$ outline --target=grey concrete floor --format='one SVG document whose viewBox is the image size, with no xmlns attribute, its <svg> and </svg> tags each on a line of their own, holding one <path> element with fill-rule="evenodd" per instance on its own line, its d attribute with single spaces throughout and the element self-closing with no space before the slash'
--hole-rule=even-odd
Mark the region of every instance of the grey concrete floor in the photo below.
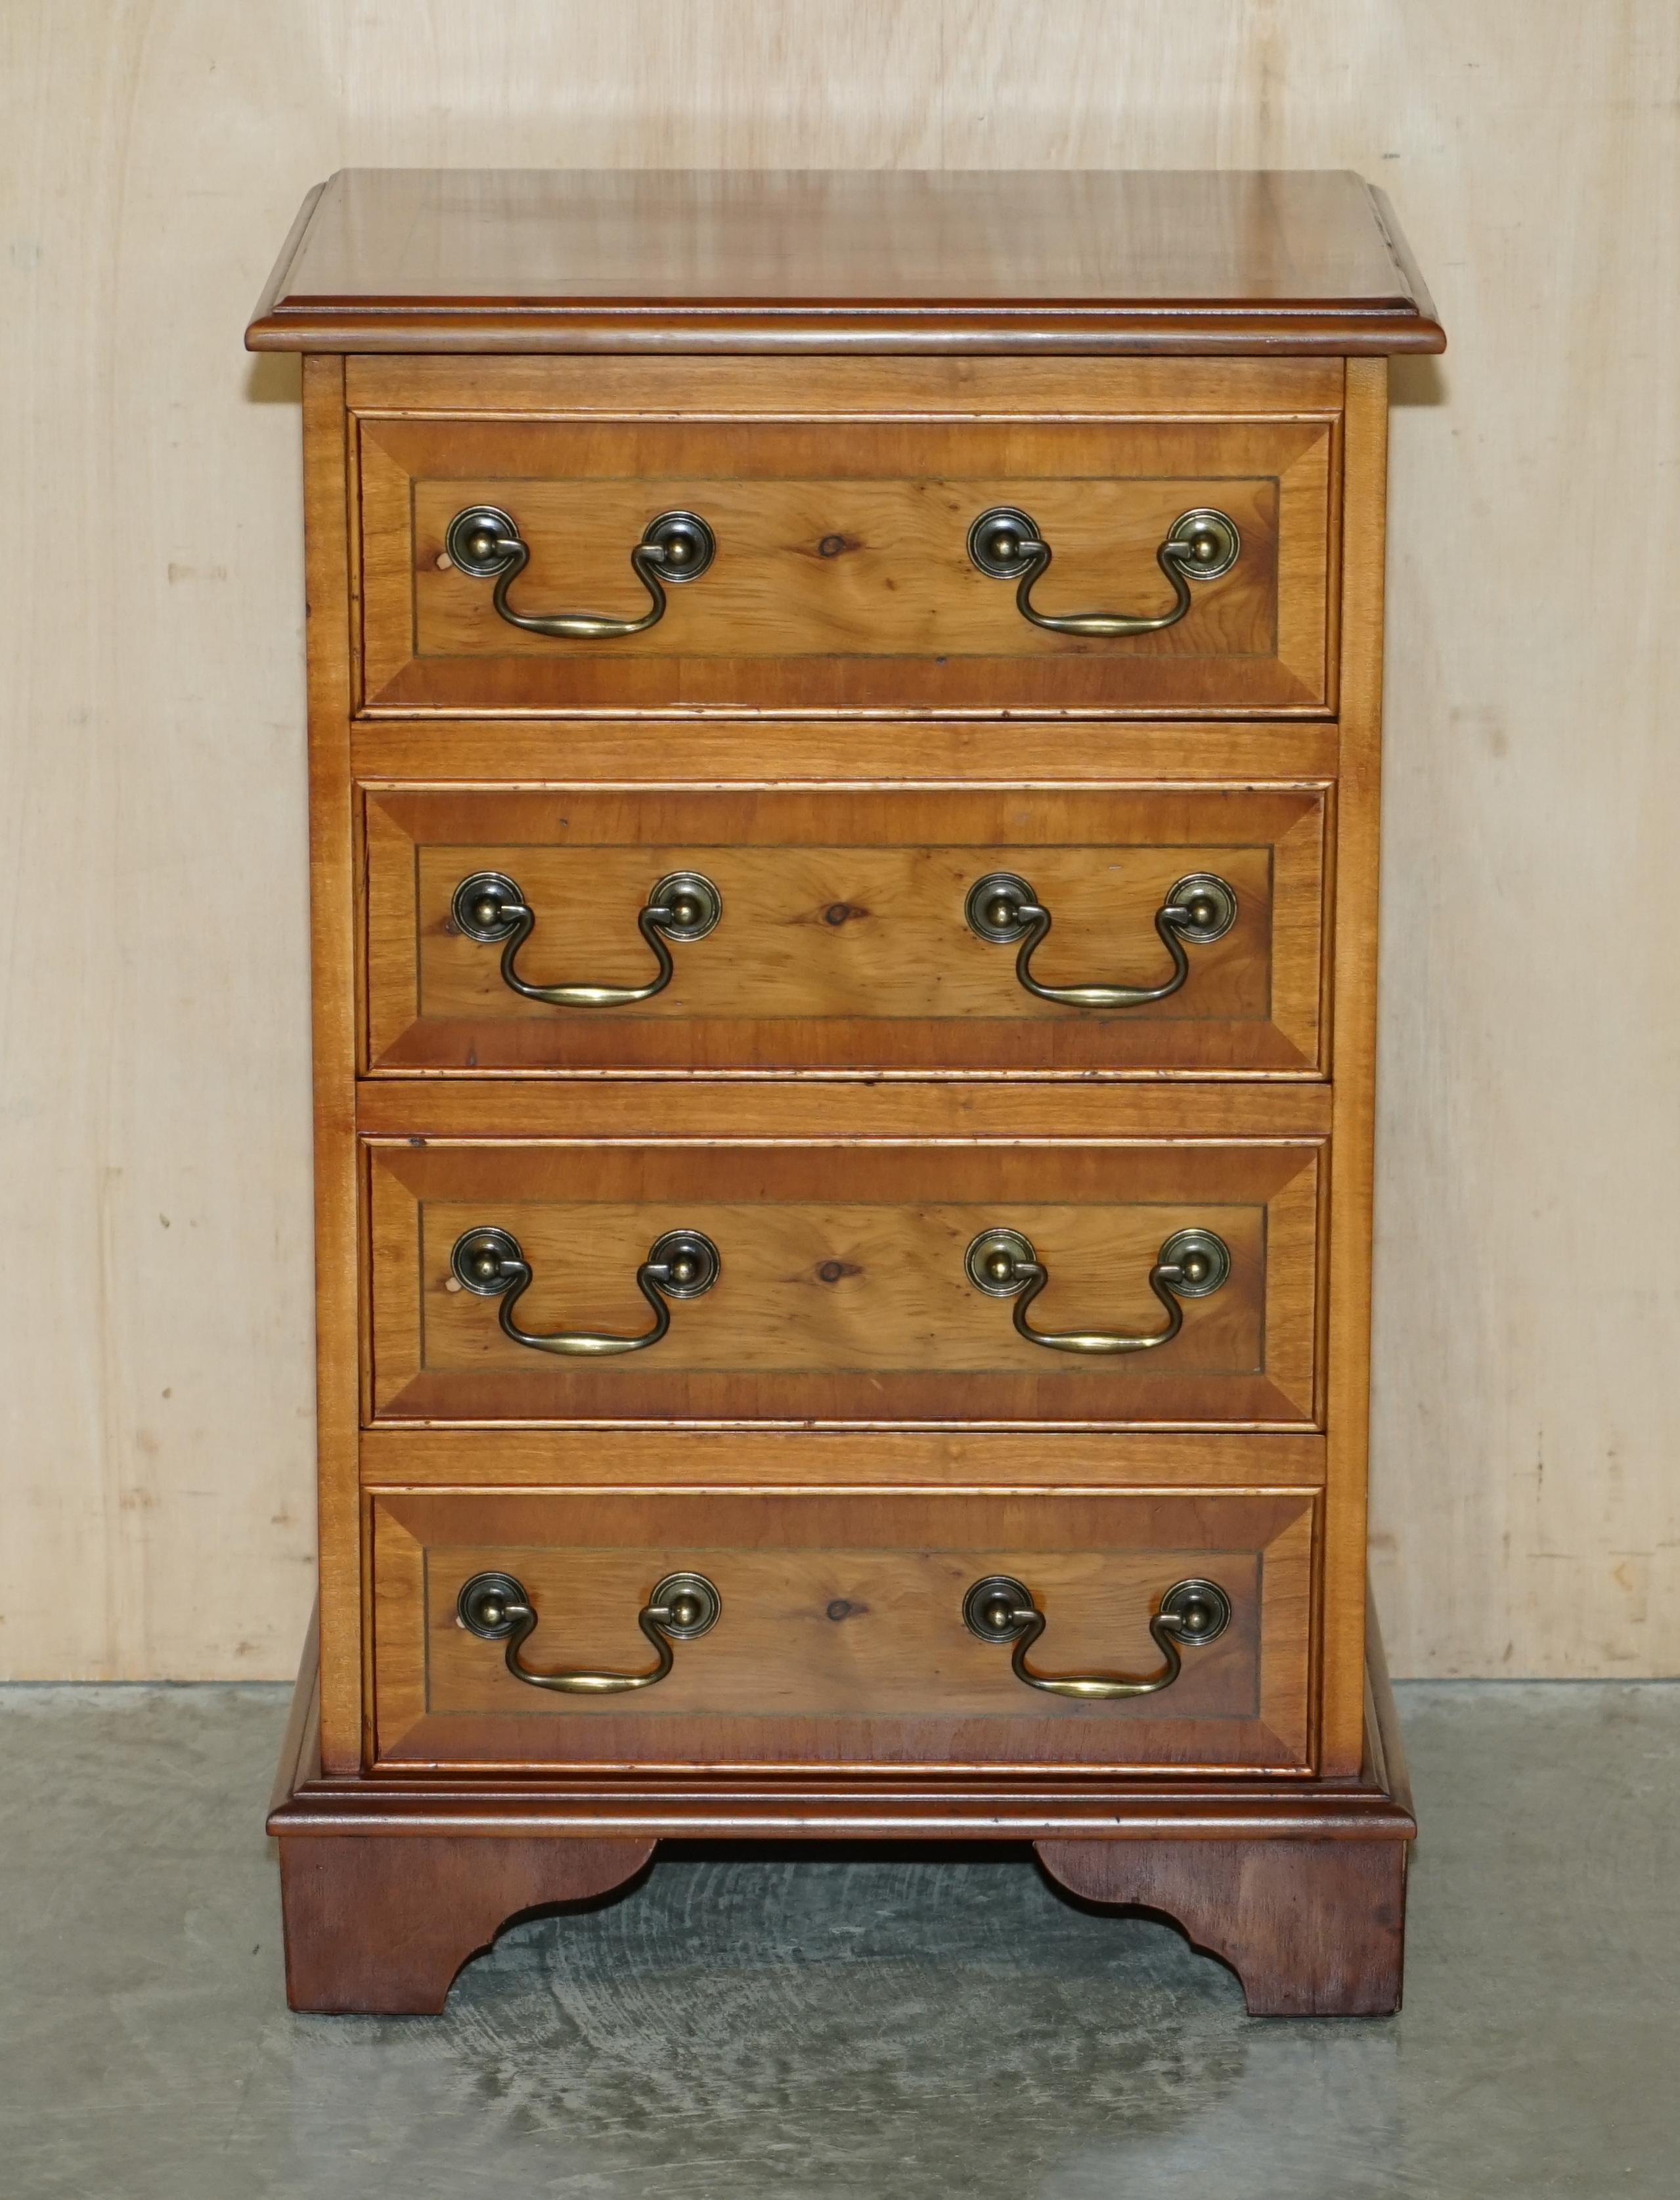
<svg viewBox="0 0 1680 2200">
<path fill-rule="evenodd" d="M 1264 2022 L 1246 2019 L 1235 1978 L 1161 1922 L 1085 1912 L 1054 1893 L 1029 1861 L 672 1855 L 621 1899 L 517 1927 L 461 1975 L 442 2019 L 293 2018 L 283 2005 L 275 1870 L 260 1823 L 286 1694 L 270 1688 L 0 1689 L 0 2191 L 7 2200 L 464 2200 L 488 2193 L 526 2200 L 1460 2200 L 1680 2194 L 1680 1685 L 1414 1685 L 1400 1692 L 1424 1832 L 1414 1869 L 1406 2010 L 1395 2021 Z"/>
</svg>

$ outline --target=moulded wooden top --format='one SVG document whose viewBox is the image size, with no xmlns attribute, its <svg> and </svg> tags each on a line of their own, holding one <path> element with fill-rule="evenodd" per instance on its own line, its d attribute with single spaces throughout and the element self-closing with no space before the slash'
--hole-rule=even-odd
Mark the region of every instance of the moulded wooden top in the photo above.
<svg viewBox="0 0 1680 2200">
<path fill-rule="evenodd" d="M 340 172 L 307 200 L 246 336 L 251 348 L 369 352 L 764 351 L 1188 353 L 1376 354 L 1443 348 L 1431 304 L 1382 198 L 1351 172 L 975 172 L 354 170 Z"/>
</svg>

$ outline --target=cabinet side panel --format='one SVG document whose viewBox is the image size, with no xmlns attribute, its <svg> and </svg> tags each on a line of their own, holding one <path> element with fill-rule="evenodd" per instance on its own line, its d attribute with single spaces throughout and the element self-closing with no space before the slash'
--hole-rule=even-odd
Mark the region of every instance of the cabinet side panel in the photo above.
<svg viewBox="0 0 1680 2200">
<path fill-rule="evenodd" d="M 1355 359 L 1347 365 L 1343 525 L 1341 651 L 1342 752 L 1335 838 L 1333 1106 L 1329 1197 L 1328 1325 L 1324 1358 L 1329 1458 L 1322 1583 L 1323 1639 L 1320 1771 L 1326 1777 L 1353 1776 L 1360 1767 L 1363 1711 L 1373 1117 L 1387 418 L 1387 362 Z"/>
<path fill-rule="evenodd" d="M 357 1157 L 354 1132 L 356 1009 L 354 820 L 348 747 L 351 697 L 348 482 L 342 360 L 310 356 L 304 360 L 303 418 L 307 617 L 315 1202 L 321 1753 L 325 1772 L 354 1772 L 361 1763 L 361 1593 L 356 1450 L 359 1413 L 359 1292 Z"/>
</svg>

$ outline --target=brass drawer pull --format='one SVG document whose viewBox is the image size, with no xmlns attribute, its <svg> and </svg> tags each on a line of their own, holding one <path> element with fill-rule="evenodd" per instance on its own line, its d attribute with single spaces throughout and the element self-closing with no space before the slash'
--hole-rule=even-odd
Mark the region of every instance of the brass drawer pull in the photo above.
<svg viewBox="0 0 1680 2200">
<path fill-rule="evenodd" d="M 721 1598 L 714 1584 L 704 1576 L 686 1572 L 670 1575 L 659 1582 L 638 1616 L 638 1624 L 656 1651 L 658 1662 L 653 1670 L 637 1674 L 568 1670 L 544 1673 L 530 1670 L 521 1662 L 520 1649 L 536 1627 L 539 1620 L 520 1582 L 508 1575 L 493 1571 L 477 1574 L 464 1583 L 456 1601 L 459 1624 L 482 1640 L 504 1641 L 506 1670 L 526 1685 L 559 1693 L 603 1696 L 653 1687 L 670 1674 L 674 1662 L 671 1643 L 702 1636 L 716 1624 L 721 1612 Z"/>
<path fill-rule="evenodd" d="M 1050 934 L 1052 921 L 1050 910 L 1039 904 L 1031 886 L 1017 875 L 998 871 L 977 881 L 966 897 L 965 916 L 969 927 L 980 939 L 995 944 L 1019 944 L 1015 971 L 1020 986 L 1039 998 L 1070 1006 L 1109 1009 L 1129 1008 L 1164 999 L 1185 985 L 1190 967 L 1184 944 L 1207 945 L 1222 937 L 1234 924 L 1238 909 L 1233 888 L 1217 875 L 1196 873 L 1178 880 L 1155 915 L 1155 927 L 1174 962 L 1171 975 L 1153 987 L 1114 985 L 1046 986 L 1033 977 L 1030 967 L 1032 957 Z"/>
<path fill-rule="evenodd" d="M 1190 580 L 1209 581 L 1229 572 L 1240 555 L 1241 540 L 1234 521 L 1219 511 L 1197 508 L 1179 517 L 1157 549 L 1157 563 L 1174 590 L 1174 608 L 1156 616 L 1098 612 L 1054 616 L 1036 611 L 1030 600 L 1032 588 L 1048 570 L 1053 554 L 1033 521 L 1018 508 L 993 506 L 975 519 L 968 537 L 968 555 L 977 570 L 991 577 L 1016 582 L 1016 607 L 1024 618 L 1044 630 L 1088 638 L 1111 639 L 1162 630 L 1184 618 L 1191 608 Z"/>
<path fill-rule="evenodd" d="M 970 1631 L 985 1641 L 1014 1644 L 1010 1666 L 1016 1678 L 1031 1688 L 1060 1696 L 1088 1700 L 1132 1698 L 1159 1693 L 1176 1682 L 1182 1669 L 1180 1649 L 1209 1644 L 1225 1630 L 1232 1615 L 1229 1597 L 1215 1582 L 1198 1579 L 1181 1581 L 1168 1590 L 1149 1623 L 1150 1633 L 1167 1661 L 1160 1674 L 1141 1680 L 1098 1676 L 1052 1676 L 1033 1672 L 1025 1665 L 1027 1653 L 1045 1630 L 1047 1619 L 1023 1584 L 1013 1577 L 992 1575 L 975 1582 L 963 1599 L 963 1618 Z"/>
<path fill-rule="evenodd" d="M 454 922 L 463 934 L 483 944 L 503 943 L 500 968 L 503 983 L 525 998 L 565 1007 L 605 1008 L 633 1004 L 653 998 L 670 982 L 674 967 L 666 941 L 690 942 L 708 936 L 722 917 L 722 898 L 715 884 L 702 874 L 684 871 L 668 875 L 658 881 L 637 917 L 638 926 L 659 966 L 653 978 L 640 987 L 579 983 L 539 986 L 521 978 L 515 966 L 518 953 L 534 929 L 537 920 L 518 885 L 503 873 L 477 872 L 460 881 L 451 902 Z"/>
<path fill-rule="evenodd" d="M 629 619 L 588 612 L 524 613 L 512 609 L 506 600 L 510 585 L 529 563 L 530 551 L 512 517 L 496 506 L 472 506 L 460 511 L 450 522 L 445 538 L 445 553 L 454 567 L 473 578 L 495 578 L 493 606 L 499 617 L 518 629 L 554 638 L 591 641 L 626 637 L 646 631 L 661 620 L 666 608 L 664 585 L 682 585 L 703 575 L 716 554 L 716 539 L 707 523 L 695 514 L 677 511 L 664 512 L 651 521 L 629 554 L 630 564 L 652 599 L 647 612 Z"/>
<path fill-rule="evenodd" d="M 453 1247 L 450 1265 L 455 1280 L 466 1290 L 482 1296 L 500 1296 L 499 1319 L 503 1333 L 518 1345 L 552 1355 L 594 1358 L 616 1356 L 647 1349 L 663 1340 L 670 1327 L 668 1300 L 696 1298 L 711 1289 L 722 1265 L 716 1247 L 700 1232 L 682 1229 L 665 1233 L 655 1242 L 636 1274 L 636 1284 L 655 1314 L 653 1327 L 633 1337 L 582 1331 L 536 1335 L 520 1329 L 512 1319 L 512 1310 L 534 1278 L 516 1238 L 500 1227 L 485 1226 L 464 1232 Z"/>
<path fill-rule="evenodd" d="M 1149 1277 L 1150 1286 L 1169 1315 L 1165 1328 L 1141 1335 L 1107 1332 L 1045 1332 L 1032 1328 L 1026 1318 L 1028 1310 L 1050 1278 L 1029 1240 L 1016 1230 L 999 1226 L 983 1232 L 970 1243 L 964 1266 L 973 1286 L 989 1296 L 1014 1297 L 1014 1327 L 1027 1342 L 1053 1350 L 1086 1355 L 1111 1355 L 1147 1351 L 1167 1344 L 1179 1335 L 1183 1323 L 1182 1299 L 1208 1296 L 1222 1286 L 1230 1272 L 1231 1256 L 1225 1242 L 1212 1232 L 1193 1228 L 1174 1232 L 1162 1244 Z"/>
</svg>

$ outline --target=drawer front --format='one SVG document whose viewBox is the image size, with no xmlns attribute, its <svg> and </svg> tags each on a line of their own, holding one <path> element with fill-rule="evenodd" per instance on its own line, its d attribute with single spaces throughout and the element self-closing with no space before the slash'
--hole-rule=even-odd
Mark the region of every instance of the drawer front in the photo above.
<svg viewBox="0 0 1680 2200">
<path fill-rule="evenodd" d="M 478 711 L 686 706 L 789 710 L 1314 710 L 1330 705 L 1326 645 L 1332 431 L 1326 420 L 1172 418 L 1040 421 L 559 422 L 415 417 L 360 422 L 364 704 L 373 708 Z M 1145 631 L 1052 631 L 1019 607 L 1020 567 L 993 573 L 1009 527 L 969 541 L 976 521 L 998 510 L 1023 514 L 1050 554 L 1026 594 L 1039 617 L 1165 621 Z M 666 514 L 698 516 L 710 534 L 711 559 L 679 565 L 640 550 L 651 524 Z M 531 631 L 508 617 L 591 617 L 632 632 Z M 451 522 L 472 512 L 499 514 L 489 528 Z M 1203 512 L 1219 514 L 1223 532 L 1196 530 Z"/>
<path fill-rule="evenodd" d="M 1305 1491 L 1046 1495 L 700 1494 L 666 1490 L 637 1494 L 376 1491 L 372 1497 L 377 1750 L 384 1763 L 745 1769 L 816 1764 L 859 1768 L 1303 1769 L 1307 1766 L 1314 1495 Z M 1043 1691 L 1014 1670 L 1025 1613 L 1043 1618 L 1020 1660 L 1038 1678 L 1168 1682 L 1148 1694 L 1077 1697 Z M 665 1672 L 650 1685 L 607 1694 L 544 1689 L 509 1670 L 513 1660 L 532 1673 L 612 1679 Z M 519 1600 L 536 1624 L 507 1618 Z"/>
<path fill-rule="evenodd" d="M 1315 1142 L 888 1143 L 802 1140 L 690 1142 L 495 1141 L 370 1141 L 373 1416 L 439 1422 L 723 1422 L 1311 1425 L 1313 1419 L 1320 1144 Z M 1086 1340 L 1097 1349 L 1048 1344 L 1019 1333 L 1017 1319 L 1039 1336 Z"/>
<path fill-rule="evenodd" d="M 1318 1068 L 1325 793 L 1318 787 L 1005 793 L 950 787 L 902 792 L 378 790 L 366 798 L 369 1059 L 375 1070 L 460 1072 L 838 1068 L 1310 1073 Z M 664 928 L 668 979 L 641 921 L 665 881 L 694 875 L 716 896 L 707 924 Z M 1008 875 L 1050 915 L 1047 931 L 1022 918 L 997 922 L 983 882 Z M 564 994 L 577 985 L 618 991 L 608 1004 Z M 1095 993 L 1083 1001 L 1046 998 L 1029 987 Z"/>
</svg>

